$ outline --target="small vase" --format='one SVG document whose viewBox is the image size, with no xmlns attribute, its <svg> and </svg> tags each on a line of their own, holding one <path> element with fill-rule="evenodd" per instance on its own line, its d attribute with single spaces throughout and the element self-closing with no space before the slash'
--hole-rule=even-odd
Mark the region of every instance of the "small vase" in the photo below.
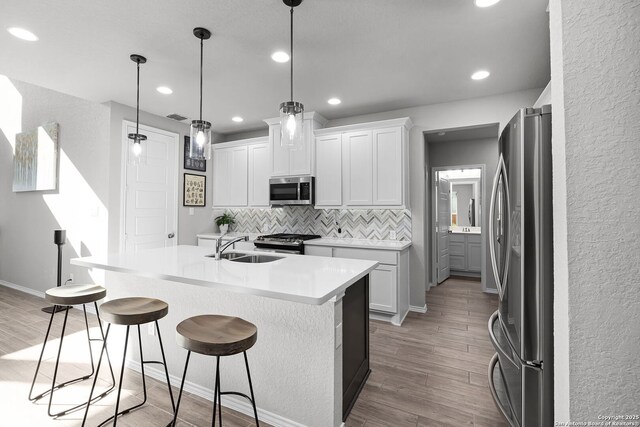
<svg viewBox="0 0 640 427">
<path fill-rule="evenodd" d="M 220 232 L 222 235 L 227 234 L 228 230 L 229 224 L 223 224 L 219 226 L 220 230 Z"/>
</svg>

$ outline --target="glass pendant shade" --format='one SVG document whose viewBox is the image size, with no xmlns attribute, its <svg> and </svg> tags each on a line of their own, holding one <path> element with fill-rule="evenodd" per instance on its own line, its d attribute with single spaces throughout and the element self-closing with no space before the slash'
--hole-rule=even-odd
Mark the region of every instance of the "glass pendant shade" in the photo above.
<svg viewBox="0 0 640 427">
<path fill-rule="evenodd" d="M 280 118 L 281 146 L 293 150 L 300 149 L 303 145 L 303 141 L 304 107 L 301 103 L 293 101 L 282 102 L 280 106 Z"/>
<path fill-rule="evenodd" d="M 193 120 L 190 129 L 190 142 L 189 157 L 196 160 L 207 160 L 211 159 L 211 122 L 200 120 Z"/>
<path fill-rule="evenodd" d="M 146 165 L 147 155 L 146 144 L 142 144 L 147 138 L 145 135 L 136 133 L 129 133 L 128 138 L 133 142 L 129 146 L 130 148 L 129 163 L 135 166 L 140 165 Z"/>
</svg>

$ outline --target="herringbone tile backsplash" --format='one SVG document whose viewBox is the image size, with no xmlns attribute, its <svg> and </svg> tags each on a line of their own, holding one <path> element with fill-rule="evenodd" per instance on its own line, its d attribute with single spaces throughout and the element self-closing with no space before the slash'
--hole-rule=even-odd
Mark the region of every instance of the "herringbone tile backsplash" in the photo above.
<svg viewBox="0 0 640 427">
<path fill-rule="evenodd" d="M 328 210 L 297 206 L 268 209 L 231 209 L 227 210 L 235 217 L 235 224 L 231 227 L 232 231 L 270 234 L 283 232 L 309 234 L 316 234 L 325 237 L 336 237 L 376 239 L 380 240 L 389 239 L 390 231 L 395 231 L 398 240 L 411 241 L 411 212 L 407 209 L 396 209 Z M 342 233 L 338 235 L 338 228 L 342 228 Z"/>
</svg>

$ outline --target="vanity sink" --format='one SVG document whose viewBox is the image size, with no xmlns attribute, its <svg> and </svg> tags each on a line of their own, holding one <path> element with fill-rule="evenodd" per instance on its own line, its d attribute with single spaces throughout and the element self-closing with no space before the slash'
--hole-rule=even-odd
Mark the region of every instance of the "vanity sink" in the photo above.
<svg viewBox="0 0 640 427">
<path fill-rule="evenodd" d="M 221 254 L 220 258 L 235 262 L 250 263 L 263 263 L 272 262 L 283 258 L 283 257 L 267 255 L 260 255 L 262 254 L 255 255 L 243 253 L 233 252 L 230 252 Z M 205 256 L 215 258 L 215 253 L 210 255 Z"/>
</svg>

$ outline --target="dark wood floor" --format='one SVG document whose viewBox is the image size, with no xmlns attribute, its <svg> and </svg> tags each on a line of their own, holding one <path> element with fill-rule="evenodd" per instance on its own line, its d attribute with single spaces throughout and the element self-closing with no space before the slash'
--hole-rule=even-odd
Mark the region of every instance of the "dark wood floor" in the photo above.
<svg viewBox="0 0 640 427">
<path fill-rule="evenodd" d="M 488 387 L 487 372 L 490 359 L 494 352 L 488 336 L 487 323 L 490 316 L 497 308 L 498 296 L 482 293 L 480 282 L 464 279 L 451 278 L 426 293 L 428 311 L 424 314 L 410 313 L 401 328 L 381 322 L 371 322 L 371 345 L 372 373 L 347 422 L 347 427 L 404 426 L 507 426 L 496 408 Z"/>
<path fill-rule="evenodd" d="M 487 320 L 497 306 L 497 297 L 482 293 L 479 282 L 460 279 L 450 279 L 427 293 L 428 312 L 424 314 L 410 313 L 402 327 L 371 321 L 371 347 L 372 373 L 347 422 L 347 427 L 366 426 L 505 426 L 492 400 L 487 382 L 487 367 L 493 352 L 487 332 Z M 82 414 L 76 413 L 53 421 L 46 414 L 47 398 L 34 404 L 26 400 L 49 317 L 39 309 L 47 304 L 41 299 L 0 285 L 0 410 L 3 415 L 0 425 L 23 426 L 80 426 Z M 59 376 L 64 380 L 90 370 L 82 313 L 78 310 L 71 310 L 64 348 L 75 348 L 73 354 L 63 353 Z M 148 377 L 149 398 L 145 407 L 119 419 L 118 426 L 144 426 L 165 425 L 171 418 L 168 394 L 164 384 Z M 211 402 L 187 393 L 181 405 L 179 426 L 205 426 L 211 423 Z M 44 390 L 50 384 L 62 317 L 58 315 L 53 336 L 48 346 L 42 375 L 37 384 L 38 390 Z M 82 401 L 88 394 L 90 384 L 84 383 L 63 389 L 54 397 L 55 410 L 61 410 L 68 403 Z M 139 374 L 126 370 L 122 401 L 128 406 L 141 401 L 142 394 Z M 111 414 L 115 393 L 111 394 L 90 411 L 89 425 L 94 425 Z M 224 409 L 225 426 L 252 426 L 252 419 L 240 413 Z M 93 334 L 99 334 L 94 317 L 90 315 L 89 319 Z M 107 375 L 102 374 L 100 384 L 106 385 Z"/>
</svg>

